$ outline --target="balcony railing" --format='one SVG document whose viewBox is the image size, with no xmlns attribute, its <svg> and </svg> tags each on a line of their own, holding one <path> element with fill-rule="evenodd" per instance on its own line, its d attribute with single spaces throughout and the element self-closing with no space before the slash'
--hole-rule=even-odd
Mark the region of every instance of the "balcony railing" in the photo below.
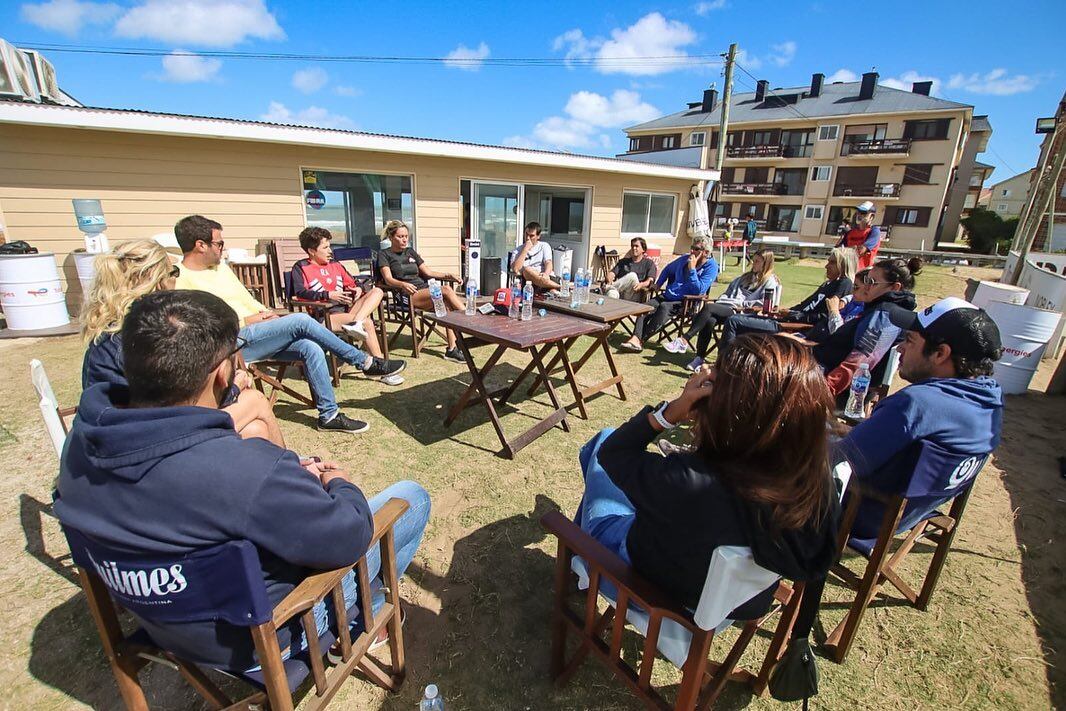
<svg viewBox="0 0 1066 711">
<path fill-rule="evenodd" d="M 911 143 L 910 139 L 850 140 L 845 136 L 841 150 L 841 156 L 854 155 L 908 155 Z"/>
<path fill-rule="evenodd" d="M 778 145 L 760 145 L 758 146 L 733 146 L 727 147 L 727 157 L 732 158 L 777 158 L 782 157 L 784 146 Z"/>
<path fill-rule="evenodd" d="M 722 192 L 726 194 L 770 195 L 783 194 L 783 190 L 785 186 L 777 183 L 722 183 Z"/>
<path fill-rule="evenodd" d="M 861 197 L 884 198 L 899 198 L 901 186 L 899 183 L 874 183 L 861 185 L 851 184 L 837 184 L 834 188 L 834 196 L 841 197 Z"/>
</svg>

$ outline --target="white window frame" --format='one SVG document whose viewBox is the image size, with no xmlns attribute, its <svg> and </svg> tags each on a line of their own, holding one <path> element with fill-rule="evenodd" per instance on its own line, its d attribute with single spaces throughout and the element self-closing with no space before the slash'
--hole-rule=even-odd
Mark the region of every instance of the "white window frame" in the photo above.
<svg viewBox="0 0 1066 711">
<path fill-rule="evenodd" d="M 917 209 L 913 208 L 900 208 L 897 212 L 895 224 L 903 226 L 915 226 L 917 223 L 919 213 Z M 905 220 L 902 218 L 913 215 L 913 220 Z"/>
<path fill-rule="evenodd" d="M 678 195 L 674 193 L 666 193 L 624 189 L 622 197 L 622 211 L 621 218 L 624 223 L 624 202 L 627 195 L 648 196 L 648 211 L 645 215 L 645 232 L 622 232 L 622 237 L 627 241 L 633 237 L 656 238 L 674 238 L 677 227 Z M 669 232 L 651 232 L 647 231 L 650 218 L 651 197 L 669 197 L 673 203 L 671 211 L 671 226 Z"/>
<path fill-rule="evenodd" d="M 639 139 L 636 137 L 630 137 L 629 151 L 634 151 L 639 150 Z"/>
<path fill-rule="evenodd" d="M 698 146 L 702 147 L 706 142 L 706 132 L 693 132 L 690 136 L 690 146 Z M 699 136 L 699 140 L 697 143 L 696 137 Z"/>
<path fill-rule="evenodd" d="M 1005 203 L 999 203 L 997 206 L 996 210 L 999 212 L 1004 212 L 1008 210 L 1008 205 Z"/>
<path fill-rule="evenodd" d="M 828 124 L 830 125 L 818 126 L 818 131 L 817 140 L 822 141 L 836 141 L 839 137 L 839 125 Z M 823 131 L 827 131 L 827 129 L 832 129 L 832 135 L 823 137 Z"/>
<path fill-rule="evenodd" d="M 816 165 L 811 167 L 811 173 L 810 178 L 811 182 L 829 182 L 832 178 L 832 165 Z M 820 170 L 824 168 L 827 172 L 825 178 L 816 178 L 816 171 Z"/>
<path fill-rule="evenodd" d="M 820 205 L 804 205 L 803 219 L 813 219 L 822 220 L 824 216 L 824 206 Z M 813 210 L 817 210 L 817 215 L 812 215 L 808 213 Z"/>
</svg>

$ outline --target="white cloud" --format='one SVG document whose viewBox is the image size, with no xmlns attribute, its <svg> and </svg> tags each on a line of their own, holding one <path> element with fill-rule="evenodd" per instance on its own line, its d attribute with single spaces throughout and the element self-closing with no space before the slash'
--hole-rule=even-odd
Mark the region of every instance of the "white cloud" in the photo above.
<svg viewBox="0 0 1066 711">
<path fill-rule="evenodd" d="M 854 82 L 859 80 L 860 78 L 858 74 L 846 68 L 842 68 L 825 78 L 826 83 L 843 82 Z"/>
<path fill-rule="evenodd" d="M 164 74 L 158 77 L 160 80 L 178 83 L 206 82 L 215 78 L 222 65 L 221 60 L 202 57 L 178 48 L 162 58 Z"/>
<path fill-rule="evenodd" d="M 302 93 L 309 94 L 313 93 L 325 86 L 328 81 L 328 75 L 324 70 L 318 67 L 309 67 L 309 68 L 298 70 L 293 74 L 291 81 L 292 86 Z"/>
<path fill-rule="evenodd" d="M 705 16 L 713 11 L 722 9 L 726 7 L 726 0 L 709 0 L 707 1 L 699 2 L 693 7 L 696 14 L 701 16 Z"/>
<path fill-rule="evenodd" d="M 333 90 L 336 95 L 347 97 L 355 97 L 361 95 L 362 91 L 355 87 L 344 85 L 337 85 Z"/>
<path fill-rule="evenodd" d="M 530 137 L 512 136 L 504 140 L 509 145 L 531 148 L 564 149 L 585 148 L 611 148 L 611 137 L 603 129 L 613 128 L 649 120 L 660 115 L 660 111 L 655 107 L 642 101 L 636 92 L 625 90 L 616 90 L 609 97 L 587 91 L 580 91 L 570 96 L 564 109 L 565 116 L 550 116 L 540 121 L 534 126 Z"/>
<path fill-rule="evenodd" d="M 683 48 L 696 42 L 696 33 L 685 23 L 664 18 L 659 12 L 653 12 L 641 18 L 630 27 L 612 29 L 610 39 L 586 37 L 580 29 L 572 29 L 555 38 L 553 45 L 555 51 L 566 49 L 565 59 L 570 60 L 592 60 L 597 71 L 605 74 L 622 73 L 632 75 L 656 75 L 692 66 Z M 670 57 L 675 59 L 665 60 L 654 60 L 650 57 Z"/>
<path fill-rule="evenodd" d="M 263 0 L 146 0 L 125 13 L 115 25 L 115 33 L 121 37 L 156 40 L 163 42 L 215 47 L 230 47 L 250 38 L 269 40 L 283 39 L 285 34 L 274 16 L 266 7 Z"/>
<path fill-rule="evenodd" d="M 121 13 L 121 8 L 116 4 L 108 2 L 90 2 L 79 0 L 49 0 L 38 4 L 23 4 L 20 9 L 22 19 L 29 23 L 42 28 L 71 36 L 76 35 L 85 25 L 104 25 L 110 22 Z"/>
<path fill-rule="evenodd" d="M 355 125 L 348 117 L 333 113 L 324 108 L 316 106 L 310 106 L 301 110 L 293 111 L 280 102 L 271 101 L 268 108 L 267 112 L 260 116 L 260 120 L 276 123 L 307 125 L 326 128 L 333 128 L 354 129 Z"/>
<path fill-rule="evenodd" d="M 749 54 L 745 49 L 738 49 L 736 56 L 736 62 L 747 69 L 752 70 L 759 70 L 762 66 L 762 61 L 759 57 Z"/>
<path fill-rule="evenodd" d="M 938 95 L 942 84 L 941 80 L 936 77 L 923 75 L 914 70 L 908 70 L 896 78 L 890 77 L 879 79 L 879 84 L 892 88 L 907 91 L 912 91 L 914 82 L 932 81 L 931 95 Z"/>
<path fill-rule="evenodd" d="M 969 75 L 959 74 L 953 75 L 948 82 L 947 87 L 954 89 L 962 89 L 973 93 L 1006 96 L 1030 91 L 1034 89 L 1040 81 L 1040 77 L 1021 74 L 1010 76 L 1005 68 L 997 68 L 985 74 L 973 73 Z"/>
<path fill-rule="evenodd" d="M 788 40 L 771 46 L 771 51 L 761 55 L 751 54 L 742 48 L 737 51 L 736 62 L 748 70 L 757 70 L 766 65 L 771 65 L 777 67 L 784 67 L 791 63 L 799 47 L 795 41 Z"/>
<path fill-rule="evenodd" d="M 490 49 L 486 43 L 482 42 L 474 49 L 469 48 L 462 44 L 448 54 L 445 59 L 445 65 L 451 67 L 469 71 L 475 71 L 479 70 L 485 59 L 489 57 L 490 53 Z"/>
</svg>

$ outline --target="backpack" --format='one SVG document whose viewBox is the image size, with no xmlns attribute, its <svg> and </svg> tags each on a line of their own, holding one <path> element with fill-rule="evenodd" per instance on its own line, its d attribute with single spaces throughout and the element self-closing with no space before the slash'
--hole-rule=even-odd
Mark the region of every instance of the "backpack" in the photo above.
<svg viewBox="0 0 1066 711">
<path fill-rule="evenodd" d="M 0 255 L 15 255 L 38 254 L 38 249 L 25 242 L 20 240 L 0 245 Z"/>
</svg>

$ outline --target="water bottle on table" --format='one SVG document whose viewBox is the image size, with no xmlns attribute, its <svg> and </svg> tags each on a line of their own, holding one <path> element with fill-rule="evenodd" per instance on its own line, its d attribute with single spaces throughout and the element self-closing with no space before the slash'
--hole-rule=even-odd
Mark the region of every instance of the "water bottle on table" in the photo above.
<svg viewBox="0 0 1066 711">
<path fill-rule="evenodd" d="M 443 297 L 441 283 L 435 279 L 430 279 L 428 283 L 429 290 L 435 313 L 439 317 L 446 315 L 447 309 Z"/>
<path fill-rule="evenodd" d="M 533 301 L 534 291 L 532 283 L 527 282 L 523 290 L 521 313 L 521 320 L 527 321 L 532 319 L 533 307 Z"/>
<path fill-rule="evenodd" d="M 582 304 L 588 304 L 590 301 L 590 289 L 592 273 L 592 268 L 587 268 L 583 273 L 581 285 L 581 300 Z"/>
<path fill-rule="evenodd" d="M 468 279 L 465 291 L 466 299 L 466 306 L 465 311 L 466 315 L 474 315 L 476 311 L 476 301 L 478 293 L 478 289 L 477 285 L 472 279 Z"/>
<path fill-rule="evenodd" d="M 580 286 L 583 276 L 583 271 L 580 267 L 574 275 L 575 279 L 571 293 L 571 308 L 577 308 L 581 306 L 580 290 Z"/>
<path fill-rule="evenodd" d="M 871 380 L 869 367 L 866 363 L 862 363 L 858 371 L 855 375 L 852 381 L 848 400 L 844 412 L 845 417 L 852 419 L 861 419 L 865 418 L 865 399 Z"/>
<path fill-rule="evenodd" d="M 570 295 L 570 280 L 571 276 L 569 267 L 565 267 L 562 276 L 561 287 L 559 291 L 560 295 L 566 297 Z"/>
<path fill-rule="evenodd" d="M 508 314 L 510 319 L 520 319 L 520 312 L 521 292 L 517 281 L 515 282 L 511 289 L 511 301 Z"/>
<path fill-rule="evenodd" d="M 425 689 L 424 696 L 419 705 L 419 711 L 445 711 L 444 700 L 440 697 L 438 687 L 434 684 L 430 684 Z"/>
</svg>

